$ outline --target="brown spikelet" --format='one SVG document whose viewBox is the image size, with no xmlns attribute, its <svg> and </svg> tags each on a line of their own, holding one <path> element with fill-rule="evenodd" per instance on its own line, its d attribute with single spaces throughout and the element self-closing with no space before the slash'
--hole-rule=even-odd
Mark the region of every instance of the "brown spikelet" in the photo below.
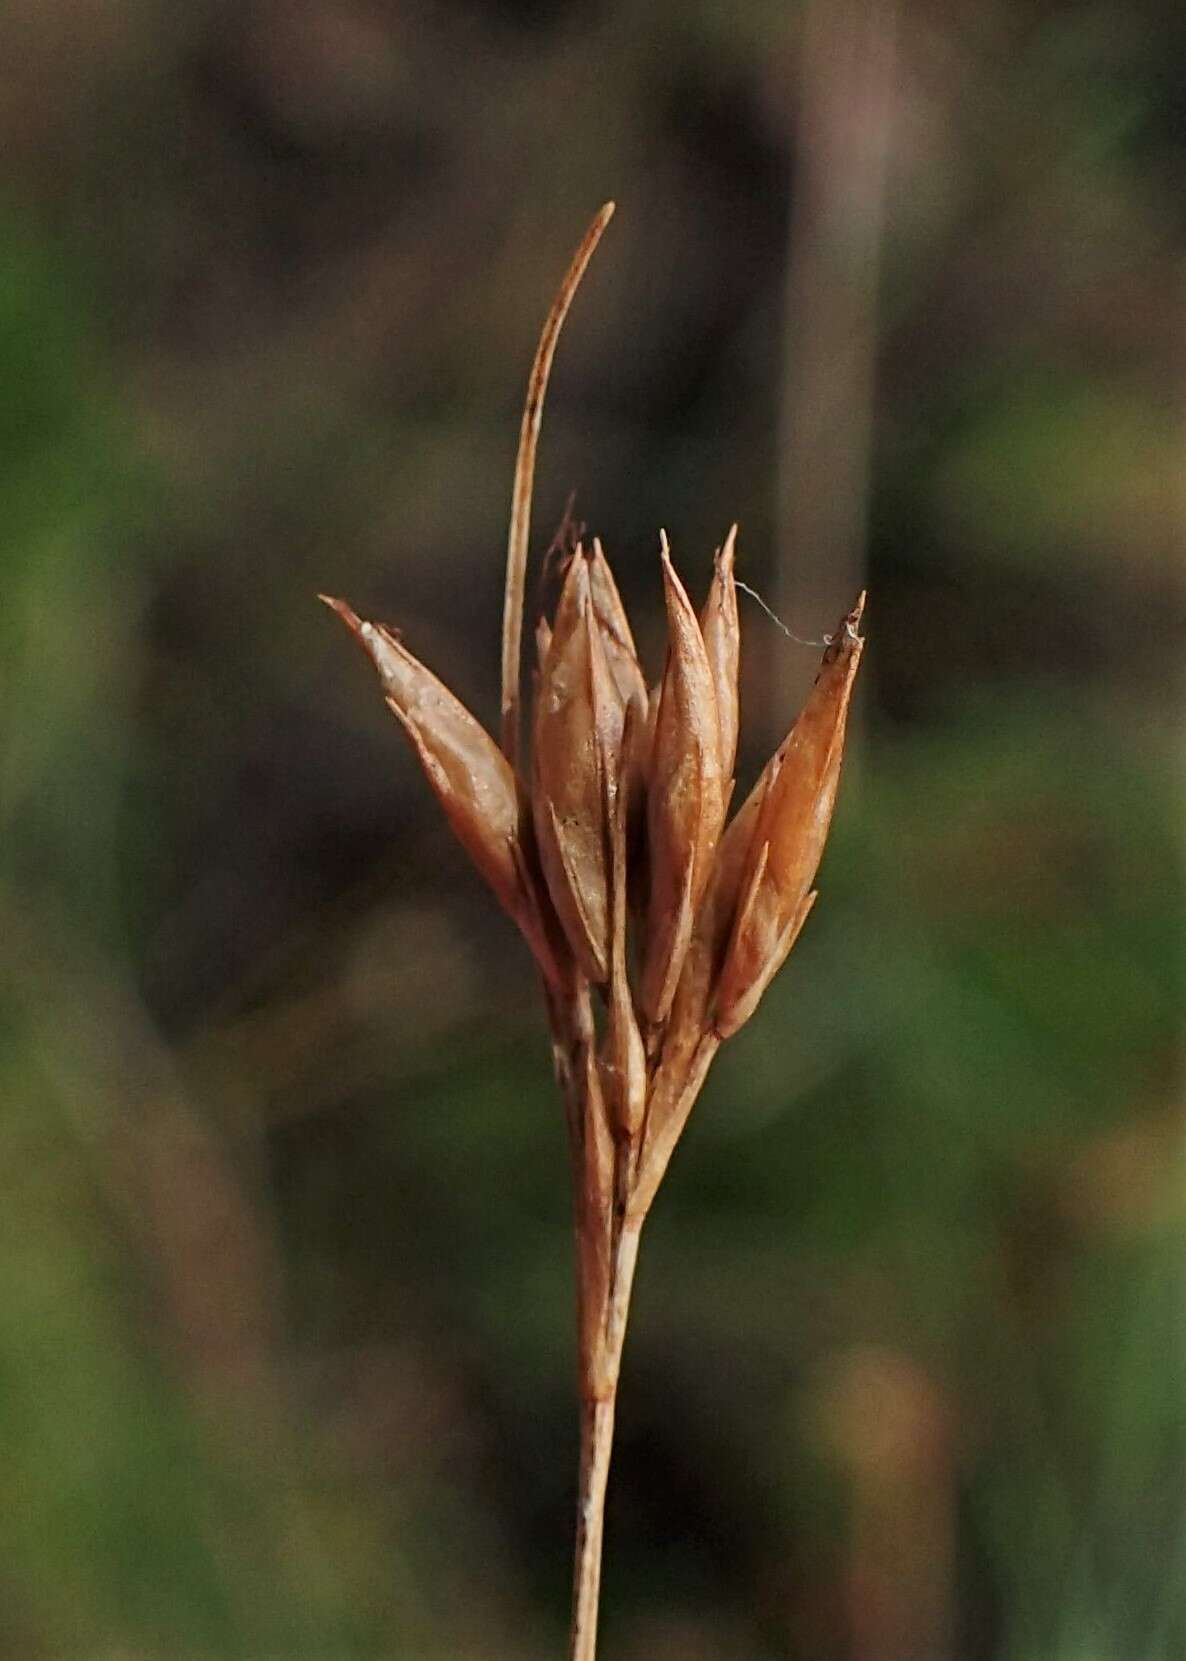
<svg viewBox="0 0 1186 1661">
<path fill-rule="evenodd" d="M 613 739 L 608 676 L 591 612 L 587 561 L 579 550 L 571 561 L 557 610 L 550 647 L 538 681 L 533 736 L 533 813 L 542 869 L 555 910 L 581 971 L 595 984 L 607 980 L 609 964 L 609 843 L 606 813 L 605 754 Z"/>
<path fill-rule="evenodd" d="M 628 835 L 640 807 L 645 779 L 648 734 L 646 730 L 647 687 L 637 656 L 633 635 L 612 572 L 599 539 L 595 538 L 589 564 L 591 605 L 617 705 L 607 739 L 611 756 L 622 746 L 621 765 L 611 771 L 626 794 Z M 629 710 L 635 711 L 626 734 L 626 717 Z"/>
<path fill-rule="evenodd" d="M 763 802 L 751 845 L 750 862 L 715 996 L 714 1028 L 722 1038 L 730 1036 L 749 1018 L 768 982 L 786 956 L 807 914 L 809 892 L 821 857 L 831 819 L 839 777 L 849 702 L 863 644 L 856 631 L 865 603 L 862 595 L 827 647 L 814 688 L 781 751 L 780 770 Z"/>
<path fill-rule="evenodd" d="M 457 698 L 384 627 L 360 620 L 345 601 L 322 597 L 352 631 L 373 662 L 390 708 L 402 723 L 454 831 L 506 910 L 518 918 L 525 900 L 516 856 L 520 838 L 520 808 L 513 771 L 493 740 Z"/>
<path fill-rule="evenodd" d="M 652 1025 L 665 1021 L 692 931 L 693 916 L 708 879 L 724 816 L 725 784 L 720 765 L 720 730 L 712 672 L 696 615 L 672 565 L 665 535 L 661 553 L 669 634 L 667 663 L 657 712 L 648 783 L 648 829 L 651 872 L 641 1004 Z"/>
</svg>

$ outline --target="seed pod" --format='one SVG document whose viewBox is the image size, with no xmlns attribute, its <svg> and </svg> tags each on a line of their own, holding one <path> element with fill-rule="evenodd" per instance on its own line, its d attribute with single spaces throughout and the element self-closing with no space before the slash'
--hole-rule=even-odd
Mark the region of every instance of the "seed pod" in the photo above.
<svg viewBox="0 0 1186 1661">
<path fill-rule="evenodd" d="M 730 1036 L 750 1017 L 767 985 L 793 945 L 815 896 L 809 892 L 823 851 L 833 809 L 842 758 L 849 701 L 863 645 L 856 631 L 864 603 L 864 594 L 827 646 L 819 675 L 804 708 L 781 749 L 781 766 L 762 804 L 753 836 L 735 917 L 715 996 L 714 1029 L 723 1038 Z"/>
<path fill-rule="evenodd" d="M 668 656 L 657 713 L 648 782 L 648 827 L 651 880 L 641 1002 L 646 1015 L 655 1026 L 666 1020 L 691 934 L 694 914 L 708 879 L 724 817 L 725 790 L 720 764 L 720 728 L 712 672 L 696 616 L 673 568 L 665 535 L 661 544 L 669 636 Z"/>
<path fill-rule="evenodd" d="M 533 742 L 533 814 L 541 864 L 552 902 L 582 972 L 594 983 L 605 982 L 609 967 L 609 901 L 605 758 L 620 747 L 622 712 L 612 691 L 591 606 L 587 560 L 579 549 L 572 559 L 556 613 L 552 638 L 537 690 Z"/>
<path fill-rule="evenodd" d="M 713 581 L 699 621 L 716 693 L 720 728 L 721 775 L 727 781 L 733 778 L 739 731 L 739 697 L 738 693 L 740 630 L 734 574 L 734 555 L 737 526 L 733 524 L 722 548 L 715 555 Z"/>
<path fill-rule="evenodd" d="M 345 602 L 322 596 L 355 635 L 374 663 L 389 705 L 406 732 L 455 833 L 507 911 L 522 922 L 527 896 L 520 874 L 520 812 L 514 772 L 491 737 L 445 685 L 424 666 L 386 628 L 360 620 Z"/>
</svg>

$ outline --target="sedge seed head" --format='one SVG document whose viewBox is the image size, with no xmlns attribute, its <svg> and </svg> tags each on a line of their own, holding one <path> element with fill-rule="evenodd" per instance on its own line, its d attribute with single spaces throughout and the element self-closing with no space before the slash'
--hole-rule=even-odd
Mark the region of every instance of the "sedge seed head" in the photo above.
<svg viewBox="0 0 1186 1661">
<path fill-rule="evenodd" d="M 727 827 L 739 733 L 740 626 L 735 585 L 736 525 L 717 552 L 705 602 L 697 615 L 661 534 L 661 573 L 668 634 L 664 672 L 649 693 L 619 590 L 600 542 L 572 548 L 554 617 L 537 621 L 530 757 L 519 756 L 519 662 L 531 481 L 543 394 L 559 329 L 586 263 L 610 216 L 606 206 L 582 241 L 541 336 L 522 427 L 509 542 L 503 644 L 502 743 L 498 743 L 388 628 L 360 620 L 343 601 L 329 600 L 363 647 L 455 834 L 529 943 L 545 980 L 558 1076 L 568 1098 L 578 1181 L 578 1221 L 590 1289 L 603 1280 L 611 1186 L 632 1216 L 646 1211 L 718 1044 L 744 1024 L 796 939 L 815 897 L 813 887 L 836 797 L 849 705 L 863 645 L 858 631 L 864 596 L 829 641 L 814 688 L 790 732 Z"/>
</svg>

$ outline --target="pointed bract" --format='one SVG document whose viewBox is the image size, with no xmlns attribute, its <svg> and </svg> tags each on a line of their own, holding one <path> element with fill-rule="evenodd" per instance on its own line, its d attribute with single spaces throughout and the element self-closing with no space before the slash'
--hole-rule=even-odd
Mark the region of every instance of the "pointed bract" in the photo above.
<svg viewBox="0 0 1186 1661">
<path fill-rule="evenodd" d="M 739 730 L 739 689 L 740 628 L 734 572 L 734 558 L 737 529 L 735 524 L 730 530 L 723 546 L 715 555 L 713 581 L 699 622 L 716 694 L 720 734 L 720 765 L 722 777 L 731 781 L 735 765 Z"/>
<path fill-rule="evenodd" d="M 492 738 L 446 686 L 403 646 L 387 628 L 360 620 L 344 601 L 325 599 L 342 618 L 372 660 L 388 702 L 407 733 L 454 830 L 504 907 L 517 917 L 522 911 L 524 895 L 516 860 L 520 829 L 519 801 L 513 771 Z"/>
</svg>

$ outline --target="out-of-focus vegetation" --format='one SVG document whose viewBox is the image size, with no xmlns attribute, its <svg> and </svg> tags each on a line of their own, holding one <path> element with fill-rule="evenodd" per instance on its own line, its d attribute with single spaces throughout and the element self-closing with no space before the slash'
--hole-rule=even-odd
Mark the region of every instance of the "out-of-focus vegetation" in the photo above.
<svg viewBox="0 0 1186 1661">
<path fill-rule="evenodd" d="M 1182 1019 L 1183 500 L 1186 20 L 1170 0 L 899 5 L 886 111 L 839 99 L 842 123 L 886 122 L 879 216 L 865 553 L 786 545 L 785 462 L 800 357 L 786 276 L 812 231 L 808 106 L 837 66 L 783 0 L 578 4 L 20 0 L 7 14 L 1 79 L 0 608 L 0 973 L 0 1651 L 22 1661 L 210 1661 L 242 1657 L 536 1661 L 562 1648 L 575 1461 L 570 1249 L 563 1139 L 527 957 L 451 843 L 366 673 L 312 597 L 327 585 L 394 623 L 487 720 L 495 713 L 501 552 L 521 388 L 538 324 L 575 236 L 607 194 L 620 210 L 569 324 L 545 428 L 536 539 L 541 551 L 571 489 L 658 639 L 657 526 L 666 524 L 692 585 L 733 517 L 742 521 L 740 573 L 817 636 L 870 584 L 864 701 L 816 915 L 758 1019 L 722 1056 L 649 1228 L 623 1392 L 608 1541 L 604 1652 L 620 1661 L 1168 1660 L 1186 1649 L 1186 1309 Z M 814 669 L 754 608 L 745 616 L 750 768 Z"/>
</svg>

